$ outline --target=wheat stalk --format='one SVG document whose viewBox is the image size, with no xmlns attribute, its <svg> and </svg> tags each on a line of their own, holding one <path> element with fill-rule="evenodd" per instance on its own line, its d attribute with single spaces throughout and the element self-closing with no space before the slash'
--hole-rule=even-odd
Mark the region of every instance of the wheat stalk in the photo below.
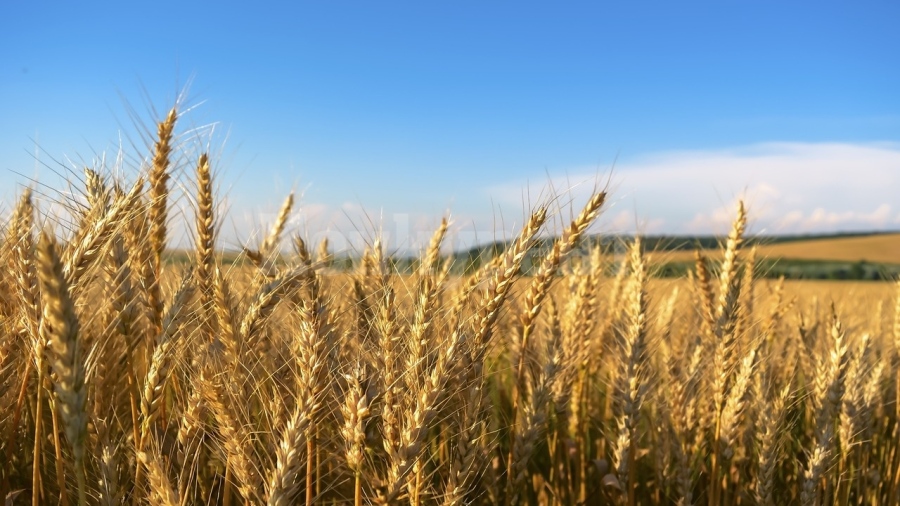
<svg viewBox="0 0 900 506">
<path fill-rule="evenodd" d="M 637 456 L 637 425 L 646 389 L 645 367 L 647 347 L 647 323 L 646 268 L 641 249 L 641 239 L 636 239 L 629 253 L 629 267 L 631 274 L 627 291 L 627 302 L 625 306 L 625 333 L 620 341 L 619 358 L 619 370 L 617 378 L 616 395 L 619 401 L 620 414 L 617 418 L 618 435 L 613 446 L 613 459 L 615 466 L 616 477 L 621 487 L 626 493 L 626 501 L 629 506 L 635 505 L 635 463 Z"/>
<path fill-rule="evenodd" d="M 87 489 L 84 467 L 85 449 L 87 430 L 85 371 L 79 339 L 79 324 L 69 290 L 69 284 L 64 273 L 64 268 L 54 241 L 48 233 L 43 232 L 37 247 L 37 271 L 40 284 L 43 313 L 41 321 L 41 337 L 48 345 L 50 365 L 55 375 L 54 387 L 59 402 L 58 406 L 65 425 L 65 432 L 72 450 L 77 481 L 79 506 L 87 504 Z"/>
</svg>

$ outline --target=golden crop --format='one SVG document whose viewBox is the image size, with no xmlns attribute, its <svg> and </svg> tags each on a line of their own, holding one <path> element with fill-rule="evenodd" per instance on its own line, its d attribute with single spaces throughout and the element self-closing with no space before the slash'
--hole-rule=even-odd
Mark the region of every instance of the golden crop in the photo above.
<svg viewBox="0 0 900 506">
<path fill-rule="evenodd" d="M 26 190 L 6 226 L 0 252 L 5 274 L 0 282 L 0 491 L 10 504 L 371 504 L 864 504 L 897 504 L 900 499 L 899 405 L 900 293 L 896 284 L 821 284 L 758 280 L 754 273 L 755 251 L 742 248 L 746 215 L 742 205 L 714 269 L 701 257 L 688 280 L 651 280 L 652 266 L 637 239 L 623 258 L 570 255 L 605 204 L 605 192 L 595 193 L 530 275 L 522 275 L 521 262 L 548 220 L 548 208 L 537 207 L 506 251 L 468 277 L 451 276 L 439 249 L 448 225 L 442 222 L 411 275 L 397 275 L 376 239 L 348 275 L 330 270 L 327 243 L 313 251 L 297 237 L 290 257 L 280 255 L 283 230 L 294 201 L 289 197 L 268 236 L 246 255 L 248 267 L 225 266 L 217 252 L 217 219 L 209 157 L 196 160 L 195 239 L 189 270 L 164 265 L 174 109 L 160 125 L 152 161 L 142 178 L 129 186 L 88 170 L 83 202 L 64 202 L 77 216 L 77 226 L 59 239 Z"/>
</svg>

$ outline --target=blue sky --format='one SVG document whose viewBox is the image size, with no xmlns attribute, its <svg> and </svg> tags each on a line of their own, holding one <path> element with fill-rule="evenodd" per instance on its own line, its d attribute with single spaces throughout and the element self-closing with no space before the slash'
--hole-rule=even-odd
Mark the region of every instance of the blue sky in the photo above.
<svg viewBox="0 0 900 506">
<path fill-rule="evenodd" d="M 223 236 L 234 242 L 266 226 L 289 190 L 303 193 L 293 225 L 313 235 L 324 229 L 365 231 L 373 221 L 399 244 L 433 229 L 442 214 L 451 213 L 463 243 L 512 230 L 522 219 L 524 201 L 537 202 L 554 187 L 565 220 L 569 201 L 580 207 L 592 187 L 611 178 L 612 200 L 596 231 L 691 233 L 724 231 L 736 197 L 748 199 L 756 232 L 778 233 L 900 229 L 900 4 L 893 2 L 528 2 L 522 1 L 214 3 L 34 2 L 0 4 L 0 182 L 5 210 L 18 187 L 33 178 L 59 189 L 58 173 L 96 163 L 104 153 L 111 169 L 122 146 L 121 172 L 132 178 L 149 149 L 147 133 L 185 88 L 188 113 L 178 127 L 188 158 L 210 146 L 228 215 L 223 221 Z"/>
</svg>

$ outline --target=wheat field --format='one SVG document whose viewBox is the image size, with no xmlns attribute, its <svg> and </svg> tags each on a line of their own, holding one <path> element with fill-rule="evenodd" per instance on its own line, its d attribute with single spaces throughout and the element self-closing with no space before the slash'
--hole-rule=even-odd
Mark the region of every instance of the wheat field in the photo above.
<svg viewBox="0 0 900 506">
<path fill-rule="evenodd" d="M 158 126 L 158 138 L 141 177 L 130 182 L 88 170 L 78 196 L 60 203 L 75 219 L 63 227 L 24 190 L 5 225 L 0 254 L 6 273 L 0 283 L 0 486 L 6 504 L 226 504 L 471 504 L 608 505 L 897 504 L 900 499 L 900 359 L 900 283 L 824 285 L 756 279 L 757 251 L 743 248 L 747 212 L 740 204 L 721 254 L 711 261 L 701 256 L 687 280 L 654 280 L 650 255 L 636 238 L 618 258 L 580 248 L 588 228 L 604 210 L 605 192 L 594 193 L 530 273 L 523 273 L 522 261 L 551 221 L 549 207 L 537 205 L 506 249 L 471 275 L 453 276 L 440 247 L 449 225 L 443 220 L 411 274 L 397 274 L 381 242 L 374 239 L 349 274 L 332 269 L 328 243 L 309 245 L 298 237 L 282 237 L 294 200 L 290 195 L 265 239 L 243 252 L 245 265 L 221 263 L 212 166 L 207 154 L 194 159 L 195 242 L 188 269 L 162 262 L 168 238 L 174 127 L 179 117 L 174 109 Z"/>
<path fill-rule="evenodd" d="M 763 244 L 757 247 L 759 256 L 772 259 L 782 259 L 825 261 L 842 261 L 849 262 L 864 261 L 888 264 L 895 264 L 900 263 L 900 234 L 894 233 L 887 233 L 864 236 L 850 237 L 805 239 L 801 240 L 776 244 Z M 665 258 L 670 261 L 682 261 L 691 259 L 692 253 L 688 251 L 671 251 L 666 253 Z"/>
</svg>

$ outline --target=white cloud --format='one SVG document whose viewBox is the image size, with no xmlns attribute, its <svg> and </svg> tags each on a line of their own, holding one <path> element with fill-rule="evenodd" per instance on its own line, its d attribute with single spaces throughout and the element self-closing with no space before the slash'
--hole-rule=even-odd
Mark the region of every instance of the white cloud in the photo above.
<svg viewBox="0 0 900 506">
<path fill-rule="evenodd" d="M 752 231 L 764 233 L 796 233 L 894 229 L 900 217 L 891 219 L 900 194 L 900 143 L 853 144 L 845 143 L 763 143 L 762 144 L 719 150 L 670 152 L 647 156 L 616 166 L 613 175 L 613 208 L 624 205 L 632 209 L 630 229 L 635 229 L 634 213 L 647 223 L 655 223 L 668 233 L 721 233 L 726 232 L 734 214 L 736 199 L 743 198 L 749 209 Z M 523 181 L 512 181 L 505 184 L 487 188 L 486 192 L 499 201 L 509 204 L 519 202 Z M 567 187 L 566 181 L 595 181 L 596 171 L 568 170 L 565 177 L 553 177 L 552 182 L 557 188 Z M 626 223 L 622 214 L 610 209 L 602 219 L 602 228 L 616 232 Z M 585 199 L 591 187 L 590 182 L 572 191 Z"/>
<path fill-rule="evenodd" d="M 807 215 L 798 210 L 790 212 L 782 220 L 775 222 L 781 226 L 799 226 L 810 229 L 825 229 L 829 228 L 838 229 L 846 225 L 867 226 L 869 230 L 885 229 L 890 223 L 891 206 L 885 203 L 877 206 L 872 212 L 865 212 L 848 211 L 840 213 L 828 211 L 820 206 Z M 784 221 L 789 217 L 790 221 Z"/>
<path fill-rule="evenodd" d="M 624 233 L 636 230 L 643 234 L 651 234 L 661 232 L 665 226 L 665 220 L 661 218 L 649 219 L 640 215 L 636 215 L 634 211 L 630 211 L 622 210 L 610 217 L 606 217 L 604 230 L 615 233 L 619 232 Z"/>
<path fill-rule="evenodd" d="M 332 252 L 358 254 L 378 238 L 388 252 L 405 254 L 422 250 L 429 242 L 442 217 L 419 213 L 390 212 L 382 209 L 372 209 L 355 202 L 347 201 L 333 205 L 317 202 L 304 202 L 301 197 L 298 201 L 285 226 L 282 243 L 283 250 L 289 248 L 293 237 L 301 236 L 311 249 L 327 238 Z M 225 247 L 234 248 L 243 245 L 255 246 L 266 233 L 278 216 L 278 207 L 259 209 L 245 209 L 239 215 L 231 216 L 220 240 Z M 473 245 L 465 240 L 476 236 L 452 228 L 445 241 L 445 250 L 449 251 L 451 242 L 457 248 Z M 482 233 L 477 237 L 491 240 L 491 233 Z"/>
</svg>

